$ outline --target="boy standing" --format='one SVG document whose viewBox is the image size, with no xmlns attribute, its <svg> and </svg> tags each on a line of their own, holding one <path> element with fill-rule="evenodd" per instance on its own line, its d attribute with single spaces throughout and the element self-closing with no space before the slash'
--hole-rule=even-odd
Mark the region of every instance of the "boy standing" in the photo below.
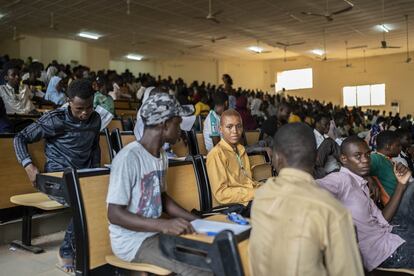
<svg viewBox="0 0 414 276">
<path fill-rule="evenodd" d="M 79 169 L 100 167 L 100 158 L 99 137 L 101 122 L 100 115 L 93 110 L 93 91 L 91 83 L 85 79 L 80 79 L 72 82 L 67 92 L 69 99 L 69 105 L 49 112 L 17 134 L 14 140 L 14 145 L 17 158 L 19 162 L 25 169 L 31 183 L 35 183 L 39 169 L 34 165 L 27 149 L 27 144 L 36 142 L 45 139 L 45 148 L 46 162 L 44 172 L 53 172 L 62 171 L 69 167 Z M 60 255 L 63 270 L 67 272 L 74 272 L 74 267 L 73 261 L 75 256 L 74 248 L 74 244 L 73 222 L 71 221 L 65 234 L 64 240 L 60 249 Z M 67 204 L 63 198 L 53 198 L 61 204 Z"/>
</svg>

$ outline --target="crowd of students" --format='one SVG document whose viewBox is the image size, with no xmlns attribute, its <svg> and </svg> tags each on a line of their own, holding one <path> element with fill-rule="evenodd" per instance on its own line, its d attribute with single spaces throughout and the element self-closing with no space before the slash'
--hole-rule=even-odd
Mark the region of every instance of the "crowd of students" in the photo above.
<svg viewBox="0 0 414 276">
<path fill-rule="evenodd" d="M 243 214 L 251 217 L 252 228 L 249 251 L 251 272 L 256 275 L 361 275 L 378 267 L 399 268 L 414 268 L 414 240 L 413 231 L 414 213 L 413 154 L 412 139 L 414 132 L 411 115 L 403 117 L 375 110 L 341 107 L 315 100 L 234 88 L 231 77 L 226 74 L 222 77 L 223 84 L 219 86 L 195 82 L 188 85 L 182 80 L 156 78 L 148 74 L 141 74 L 136 78 L 128 71 L 119 75 L 113 70 L 94 72 L 83 66 L 69 67 L 54 61 L 45 68 L 40 62 L 15 60 L 3 56 L 0 60 L 2 66 L 0 92 L 0 132 L 16 132 L 14 143 L 17 159 L 25 169 L 30 180 L 33 184 L 40 169 L 35 167 L 27 150 L 28 144 L 44 139 L 46 160 L 45 172 L 61 171 L 68 167 L 79 169 L 100 167 L 99 133 L 101 129 L 101 118 L 94 109 L 99 106 L 114 114 L 114 101 L 123 98 L 140 102 L 134 132 L 137 140 L 124 147 L 112 161 L 107 203 L 111 244 L 114 254 L 125 261 L 150 263 L 166 268 L 180 275 L 211 275 L 211 273 L 164 257 L 158 246 L 160 232 L 176 235 L 194 232 L 190 222 L 197 217 L 184 210 L 165 193 L 168 158 L 173 153 L 170 146 L 180 138 L 183 121 L 194 121 L 192 114 L 203 117 L 203 125 L 196 126 L 202 131 L 207 152 L 206 164 L 214 205 L 238 203 L 244 205 Z M 262 183 L 253 180 L 248 154 L 253 152 L 266 152 L 277 175 Z M 66 232 L 59 256 L 63 271 L 73 272 L 75 255 L 73 226 L 72 221 Z M 53 104 L 56 108 L 37 119 L 26 123 L 8 118 L 12 114 L 37 114 L 34 103 Z M 259 142 L 253 145 L 244 145 L 242 137 L 245 130 L 261 130 Z M 65 205 L 64 198 L 53 198 Z M 161 217 L 162 212 L 168 213 L 169 218 Z"/>
</svg>

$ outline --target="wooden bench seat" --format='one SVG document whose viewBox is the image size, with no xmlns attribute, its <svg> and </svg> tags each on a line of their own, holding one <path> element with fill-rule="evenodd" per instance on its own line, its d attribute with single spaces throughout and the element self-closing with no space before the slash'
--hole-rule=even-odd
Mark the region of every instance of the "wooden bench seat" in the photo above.
<svg viewBox="0 0 414 276">
<path fill-rule="evenodd" d="M 159 275 L 167 275 L 171 274 L 171 271 L 162 268 L 154 265 L 143 263 L 134 263 L 123 261 L 118 258 L 114 255 L 109 255 L 105 257 L 105 259 L 108 264 L 112 265 L 116 267 L 132 271 L 143 271 L 154 274 Z"/>
<path fill-rule="evenodd" d="M 13 196 L 10 198 L 10 202 L 24 207 L 23 211 L 22 224 L 22 236 L 21 240 L 16 240 L 11 242 L 11 246 L 26 250 L 36 254 L 41 253 L 45 250 L 37 246 L 33 246 L 31 243 L 32 227 L 32 219 L 34 208 L 37 208 L 46 211 L 60 210 L 66 207 L 55 201 L 50 199 L 47 195 L 39 192 L 34 192 L 36 193 L 31 193 Z"/>
</svg>

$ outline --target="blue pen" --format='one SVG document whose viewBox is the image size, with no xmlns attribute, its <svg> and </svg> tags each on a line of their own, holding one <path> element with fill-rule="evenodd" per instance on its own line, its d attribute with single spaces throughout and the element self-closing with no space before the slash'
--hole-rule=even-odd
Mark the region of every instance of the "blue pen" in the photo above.
<svg viewBox="0 0 414 276">
<path fill-rule="evenodd" d="M 199 234 L 203 234 L 204 235 L 209 236 L 212 237 L 210 236 L 215 236 L 219 233 L 211 231 L 207 231 L 205 232 L 199 232 Z"/>
<path fill-rule="evenodd" d="M 242 216 L 241 215 L 234 212 L 231 213 L 227 215 L 227 216 L 229 220 L 240 225 L 248 225 L 249 223 L 247 219 L 246 219 Z"/>
</svg>

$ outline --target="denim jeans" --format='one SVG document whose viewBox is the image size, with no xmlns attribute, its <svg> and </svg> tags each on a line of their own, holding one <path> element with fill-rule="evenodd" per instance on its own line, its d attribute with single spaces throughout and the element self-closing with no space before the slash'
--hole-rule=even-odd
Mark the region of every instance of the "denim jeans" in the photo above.
<svg viewBox="0 0 414 276">
<path fill-rule="evenodd" d="M 394 225 L 392 232 L 400 237 L 406 241 L 389 257 L 380 265 L 380 267 L 389 268 L 408 268 L 413 269 L 414 267 L 414 199 L 414 183 L 412 182 L 406 185 L 410 185 L 408 186 L 405 191 L 398 210 L 396 214 L 390 223 L 392 225 Z"/>
<path fill-rule="evenodd" d="M 69 224 L 65 233 L 64 239 L 59 250 L 60 255 L 62 258 L 69 259 L 75 259 L 75 238 L 73 226 L 73 219 L 71 219 Z"/>
</svg>

